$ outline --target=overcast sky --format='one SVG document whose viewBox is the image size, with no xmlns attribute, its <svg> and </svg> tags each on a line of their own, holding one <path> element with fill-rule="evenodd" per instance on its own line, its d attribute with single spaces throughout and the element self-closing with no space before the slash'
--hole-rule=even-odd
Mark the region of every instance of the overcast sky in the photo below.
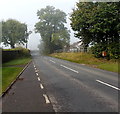
<svg viewBox="0 0 120 114">
<path fill-rule="evenodd" d="M 63 11 L 68 15 L 67 18 L 67 23 L 68 21 L 67 26 L 69 30 L 70 28 L 71 32 L 71 43 L 78 41 L 78 39 L 76 38 L 74 38 L 73 32 L 70 27 L 70 22 L 69 17 L 68 19 L 70 13 L 71 13 L 73 8 L 74 8 L 76 4 L 79 0 L 0 0 L 0 20 L 15 19 L 23 23 L 26 23 L 28 25 L 28 29 L 30 30 L 34 30 L 34 27 L 35 23 L 39 21 L 36 13 L 38 13 L 36 12 L 42 8 L 44 8 L 48 5 L 53 6 L 57 9 L 59 9 Z M 40 35 L 33 32 L 30 36 L 29 38 L 28 47 L 30 49 L 37 49 L 37 47 L 40 41 Z"/>
</svg>

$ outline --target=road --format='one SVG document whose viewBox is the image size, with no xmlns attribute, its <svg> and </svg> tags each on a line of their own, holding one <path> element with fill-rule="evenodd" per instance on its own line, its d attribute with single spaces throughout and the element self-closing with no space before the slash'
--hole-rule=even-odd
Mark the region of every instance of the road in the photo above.
<svg viewBox="0 0 120 114">
<path fill-rule="evenodd" d="M 56 112 L 118 112 L 118 93 L 120 90 L 118 86 L 118 74 L 116 73 L 106 71 L 95 68 L 89 67 L 83 64 L 81 65 L 82 64 L 73 63 L 68 61 L 62 60 L 59 59 L 46 56 L 42 56 L 37 52 L 32 52 L 32 55 L 35 66 L 38 70 L 40 72 L 38 72 L 41 78 L 42 82 L 44 86 L 55 111 Z"/>
<path fill-rule="evenodd" d="M 32 53 L 31 51 L 32 59 L 33 59 L 31 63 L 22 75 L 21 75 L 19 80 L 14 84 L 12 88 L 9 92 L 3 99 L 3 112 L 58 112 L 110 112 L 118 112 L 118 93 L 120 90 L 118 86 L 118 74 L 116 73 L 106 71 L 86 66 L 87 65 L 74 63 L 67 61 L 51 57 L 45 56 L 41 56 L 38 51 L 33 51 Z"/>
<path fill-rule="evenodd" d="M 12 114 L 13 114 L 13 112 L 17 113 L 16 112 L 48 112 L 54 112 L 53 108 L 50 101 L 49 101 L 47 93 L 46 95 L 46 90 L 40 87 L 42 86 L 39 85 L 43 85 L 42 84 L 40 80 L 37 80 L 41 78 L 37 75 L 36 76 L 36 71 L 34 67 L 33 62 L 31 62 L 27 68 L 25 70 L 20 76 L 9 91 L 8 92 L 2 99 L 2 110 L 3 114 L 9 114 L 5 112 L 8 112 Z"/>
</svg>

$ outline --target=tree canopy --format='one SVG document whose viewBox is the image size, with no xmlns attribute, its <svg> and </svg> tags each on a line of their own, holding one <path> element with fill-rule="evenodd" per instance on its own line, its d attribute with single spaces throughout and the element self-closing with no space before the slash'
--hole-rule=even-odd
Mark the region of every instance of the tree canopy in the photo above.
<svg viewBox="0 0 120 114">
<path fill-rule="evenodd" d="M 4 21 L 2 21 L 2 41 L 7 47 L 9 45 L 13 48 L 15 48 L 15 44 L 17 43 L 22 44 L 27 43 L 27 41 L 29 33 L 27 31 L 27 25 L 18 21 L 13 19 L 11 19 L 7 20 L 6 22 Z"/>
<path fill-rule="evenodd" d="M 51 53 L 55 51 L 55 50 L 62 49 L 64 46 L 69 45 L 69 41 L 70 37 L 69 32 L 65 26 L 66 20 L 66 14 L 62 11 L 58 9 L 54 9 L 56 8 L 52 6 L 46 6 L 46 8 L 43 8 L 37 12 L 37 14 L 39 21 L 35 26 L 36 32 L 40 33 L 41 37 L 42 40 L 44 44 L 44 48 L 46 52 L 47 53 Z"/>
<path fill-rule="evenodd" d="M 119 12 L 120 2 L 94 2 L 96 3 L 90 2 L 80 2 L 78 3 L 77 4 L 77 8 L 73 10 L 73 11 L 70 18 L 71 20 L 71 26 L 72 28 L 75 32 L 75 36 L 82 40 L 85 46 L 87 46 L 91 43 L 95 45 L 95 44 L 99 44 L 102 46 L 104 46 L 104 49 L 102 50 L 108 50 L 108 47 L 113 44 L 115 44 L 119 42 L 120 30 L 120 23 Z M 116 48 L 118 48 L 117 46 Z"/>
</svg>

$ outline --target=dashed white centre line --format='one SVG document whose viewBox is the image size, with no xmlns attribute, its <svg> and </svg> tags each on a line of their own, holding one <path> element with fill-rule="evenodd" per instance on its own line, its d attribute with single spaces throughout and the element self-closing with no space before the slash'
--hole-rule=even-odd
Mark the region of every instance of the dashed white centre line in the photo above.
<svg viewBox="0 0 120 114">
<path fill-rule="evenodd" d="M 56 63 L 55 61 L 51 60 L 50 59 L 51 62 Z"/>
<path fill-rule="evenodd" d="M 40 85 L 41 89 L 44 89 L 43 85 L 41 83 Z"/>
<path fill-rule="evenodd" d="M 35 70 L 36 74 L 38 71 L 39 70 Z"/>
<path fill-rule="evenodd" d="M 80 73 L 79 72 L 66 66 L 63 65 L 59 65 L 63 67 L 76 73 Z"/>
<path fill-rule="evenodd" d="M 114 86 L 104 82 L 99 80 L 95 80 L 98 82 L 105 85 L 115 89 L 118 90 L 120 90 L 120 89 Z"/>
<path fill-rule="evenodd" d="M 46 104 L 49 104 L 50 102 L 46 94 L 43 94 L 44 98 L 45 98 Z"/>
<path fill-rule="evenodd" d="M 38 76 L 38 73 L 35 74 Z"/>
<path fill-rule="evenodd" d="M 38 81 L 40 81 L 40 78 L 38 76 Z"/>
</svg>

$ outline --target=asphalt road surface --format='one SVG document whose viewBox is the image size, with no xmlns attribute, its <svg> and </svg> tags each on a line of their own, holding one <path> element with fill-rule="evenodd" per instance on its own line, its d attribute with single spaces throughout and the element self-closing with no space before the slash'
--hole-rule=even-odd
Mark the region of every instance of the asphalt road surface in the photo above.
<svg viewBox="0 0 120 114">
<path fill-rule="evenodd" d="M 11 112 L 9 111 L 17 112 L 22 110 L 24 112 L 39 112 L 43 111 L 48 112 L 102 112 L 118 112 L 118 93 L 120 90 L 118 86 L 118 74 L 116 73 L 106 71 L 86 66 L 87 65 L 74 63 L 71 62 L 59 59 L 46 56 L 41 56 L 38 51 L 34 51 L 32 52 L 31 52 L 33 60 L 33 61 L 29 66 L 22 76 L 24 80 L 16 82 L 8 94 L 3 99 L 3 109 L 4 113 L 6 111 Z"/>
<path fill-rule="evenodd" d="M 13 114 L 13 112 L 17 113 L 16 112 L 48 112 L 54 112 L 53 108 L 47 94 L 46 95 L 46 90 L 44 88 L 40 88 L 43 86 L 41 82 L 40 78 L 37 74 L 36 69 L 35 70 L 34 66 L 32 61 L 29 65 L 17 80 L 12 87 L 8 92 L 2 99 L 2 110 L 3 114 L 8 114 L 10 113 Z M 8 113 L 6 113 L 7 111 Z"/>
<path fill-rule="evenodd" d="M 40 75 L 42 82 L 45 88 L 51 102 L 54 110 L 56 111 L 54 112 L 118 112 L 118 93 L 120 90 L 118 86 L 118 74 L 116 73 L 106 71 L 86 66 L 87 65 L 74 63 L 71 62 L 59 59 L 46 56 L 42 56 L 37 52 L 32 52 L 33 61 L 35 66 L 38 70 L 38 74 Z"/>
</svg>

